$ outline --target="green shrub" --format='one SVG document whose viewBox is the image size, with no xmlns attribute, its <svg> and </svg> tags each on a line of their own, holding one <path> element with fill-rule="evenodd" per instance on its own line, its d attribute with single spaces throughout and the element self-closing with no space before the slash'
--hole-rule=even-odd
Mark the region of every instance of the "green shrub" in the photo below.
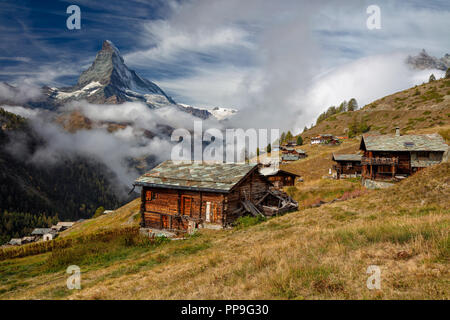
<svg viewBox="0 0 450 320">
<path fill-rule="evenodd" d="M 259 215 L 255 217 L 254 216 L 250 216 L 246 215 L 248 216 L 242 216 L 235 220 L 234 225 L 236 229 L 243 229 L 251 226 L 256 225 L 267 220 L 265 217 Z"/>
<path fill-rule="evenodd" d="M 105 210 L 103 206 L 101 206 L 97 208 L 93 216 L 92 217 L 92 218 L 96 218 L 102 215 L 103 215 L 103 214 Z"/>
<path fill-rule="evenodd" d="M 286 188 L 286 192 L 290 197 L 294 197 L 297 194 L 298 190 L 295 186 L 290 186 Z"/>
</svg>

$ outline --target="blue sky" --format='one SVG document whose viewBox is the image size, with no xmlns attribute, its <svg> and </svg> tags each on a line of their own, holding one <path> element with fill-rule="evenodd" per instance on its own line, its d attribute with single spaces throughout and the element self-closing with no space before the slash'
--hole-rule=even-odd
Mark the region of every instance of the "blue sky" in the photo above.
<svg viewBox="0 0 450 320">
<path fill-rule="evenodd" d="M 299 126 L 313 119 L 317 113 L 353 93 L 361 103 L 367 103 L 378 95 L 401 89 L 421 80 L 426 74 L 410 74 L 400 69 L 397 81 L 385 81 L 393 78 L 391 65 L 401 55 L 414 54 L 424 47 L 430 53 L 439 57 L 450 51 L 450 1 L 306 1 L 220 0 L 165 1 L 161 0 L 105 1 L 17 1 L 0 1 L 0 80 L 15 83 L 24 81 L 55 86 L 66 86 L 74 84 L 80 72 L 88 67 L 105 38 L 111 40 L 121 51 L 126 63 L 140 74 L 157 83 L 179 102 L 197 105 L 245 107 L 278 108 L 296 112 L 303 120 L 296 122 Z M 66 9 L 71 3 L 81 7 L 81 30 L 67 30 L 66 25 Z M 376 3 L 381 9 L 381 30 L 368 30 L 366 7 Z M 377 90 L 355 87 L 360 81 L 350 77 L 356 73 L 366 77 L 375 77 L 379 81 L 371 83 Z M 341 87 L 334 85 L 344 80 L 354 86 Z M 312 92 L 324 98 L 311 102 Z M 375 68 L 372 75 L 365 69 Z"/>
</svg>

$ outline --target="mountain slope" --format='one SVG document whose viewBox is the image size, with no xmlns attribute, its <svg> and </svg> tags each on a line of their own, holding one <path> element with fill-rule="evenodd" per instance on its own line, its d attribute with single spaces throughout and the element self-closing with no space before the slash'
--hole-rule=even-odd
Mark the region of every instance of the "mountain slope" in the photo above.
<svg viewBox="0 0 450 320">
<path fill-rule="evenodd" d="M 97 207 L 102 205 L 108 208 L 114 208 L 120 205 L 124 199 L 120 195 L 114 184 L 114 175 L 106 169 L 104 165 L 86 157 L 63 158 L 59 161 L 51 164 L 35 163 L 29 161 L 36 150 L 45 143 L 40 137 L 28 124 L 26 119 L 0 109 L 0 215 L 5 211 L 35 215 L 39 215 L 44 213 L 48 216 L 57 216 L 62 220 L 74 220 L 91 217 Z M 20 237 L 26 231 L 22 229 L 18 219 L 6 235 L 12 236 L 17 232 Z"/>
<path fill-rule="evenodd" d="M 444 163 L 423 171 L 389 189 L 372 191 L 358 198 L 284 215 L 254 226 L 222 231 L 202 230 L 199 234 L 184 241 L 174 241 L 145 248 L 140 245 L 123 245 L 102 253 L 92 253 L 85 259 L 77 253 L 84 252 L 81 247 L 71 249 L 72 256 L 57 254 L 46 254 L 0 262 L 0 272 L 8 273 L 9 277 L 0 283 L 0 299 L 54 298 L 87 299 L 449 299 L 449 232 L 450 182 L 450 163 Z M 79 265 L 83 273 L 81 290 L 66 290 L 65 268 L 67 264 Z M 366 285 L 369 275 L 365 272 L 370 265 L 380 266 L 382 290 L 369 290 Z M 59 261 L 64 262 L 59 269 L 54 267 Z"/>
<path fill-rule="evenodd" d="M 385 97 L 375 101 L 356 111 L 340 113 L 332 116 L 317 124 L 300 135 L 304 138 L 308 139 L 313 136 L 328 133 L 338 135 L 347 135 L 351 124 L 355 123 L 359 124 L 363 123 L 367 125 L 372 133 L 388 134 L 395 132 L 395 127 L 399 126 L 403 133 L 412 132 L 419 129 L 425 129 L 443 127 L 450 125 L 450 79 L 441 79 L 430 83 L 426 83 Z"/>
</svg>

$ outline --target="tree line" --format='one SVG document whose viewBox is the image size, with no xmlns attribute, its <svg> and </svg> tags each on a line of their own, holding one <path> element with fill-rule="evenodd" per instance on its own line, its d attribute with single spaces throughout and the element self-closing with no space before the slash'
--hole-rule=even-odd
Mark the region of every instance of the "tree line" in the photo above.
<svg viewBox="0 0 450 320">
<path fill-rule="evenodd" d="M 25 141 L 24 146 L 31 154 L 44 142 L 40 141 L 39 135 L 28 126 L 26 119 L 0 109 L 0 218 L 2 222 L 2 227 L 0 233 L 0 240 L 4 242 L 9 238 L 28 234 L 31 228 L 46 226 L 58 220 L 69 221 L 91 218 L 99 206 L 103 206 L 109 209 L 115 209 L 130 199 L 119 195 L 119 182 L 114 183 L 115 179 L 114 174 L 108 170 L 106 166 L 92 159 L 84 157 L 63 158 L 55 164 L 35 164 L 27 161 L 27 156 L 20 157 L 12 155 L 3 148 L 19 136 Z"/>
<path fill-rule="evenodd" d="M 358 104 L 355 98 L 353 98 L 348 101 L 343 101 L 338 107 L 334 106 L 330 106 L 326 111 L 320 114 L 316 121 L 316 125 L 320 123 L 330 117 L 337 114 L 346 112 L 350 112 L 358 110 Z M 305 130 L 307 129 L 305 126 Z"/>
</svg>

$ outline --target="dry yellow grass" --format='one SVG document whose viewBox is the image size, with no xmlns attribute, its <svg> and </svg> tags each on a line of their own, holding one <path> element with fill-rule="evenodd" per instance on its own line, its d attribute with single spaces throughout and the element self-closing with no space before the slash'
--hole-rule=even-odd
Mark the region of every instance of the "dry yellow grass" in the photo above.
<svg viewBox="0 0 450 320">
<path fill-rule="evenodd" d="M 306 181 L 318 179 L 325 175 L 328 175 L 330 169 L 334 163 L 332 160 L 332 153 L 356 153 L 359 148 L 360 139 L 350 139 L 342 141 L 342 144 L 333 146 L 306 144 L 300 147 L 307 152 L 308 156 L 307 158 L 281 165 L 281 168 L 294 173 L 298 174 Z"/>
<path fill-rule="evenodd" d="M 84 235 L 114 229 L 121 227 L 126 227 L 137 226 L 139 223 L 140 198 L 138 198 L 109 214 L 105 214 L 95 219 L 89 219 L 76 224 L 71 228 L 61 233 L 61 237 Z"/>
<path fill-rule="evenodd" d="M 214 231 L 206 230 L 188 240 L 171 242 L 133 256 L 115 260 L 104 265 L 80 265 L 82 272 L 82 291 L 70 291 L 65 288 L 66 274 L 62 272 L 50 273 L 39 273 L 39 266 L 49 257 L 45 255 L 0 262 L 0 272 L 10 272 L 7 279 L 16 283 L 0 281 L 0 299 L 57 298 L 84 299 L 450 299 L 449 269 L 450 249 L 449 241 L 450 175 L 450 164 L 445 163 L 415 175 L 387 190 L 371 191 L 360 198 L 284 215 L 254 226 L 238 230 Z M 367 276 L 366 271 L 369 264 L 381 267 L 381 290 L 369 290 L 366 286 Z"/>
</svg>

